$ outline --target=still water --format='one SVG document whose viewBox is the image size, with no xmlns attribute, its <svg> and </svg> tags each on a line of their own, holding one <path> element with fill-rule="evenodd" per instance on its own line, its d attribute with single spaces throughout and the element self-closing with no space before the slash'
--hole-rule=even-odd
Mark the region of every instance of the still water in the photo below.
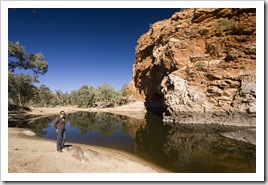
<svg viewBox="0 0 268 185">
<path fill-rule="evenodd" d="M 170 125 L 163 123 L 159 117 L 149 113 L 146 115 L 146 119 L 142 120 L 127 117 L 108 113 L 79 112 L 68 114 L 66 118 L 66 126 L 67 140 L 66 144 L 71 143 L 80 143 L 93 145 L 112 148 L 128 152 L 173 172 L 184 173 L 201 173 L 205 172 L 216 173 L 256 173 L 256 149 L 255 145 L 227 138 L 221 136 L 220 133 L 225 132 L 230 132 L 242 129 L 240 127 L 217 125 L 174 124 Z M 55 116 L 36 120 L 23 126 L 31 129 L 43 138 L 56 140 L 56 134 L 54 126 Z"/>
</svg>

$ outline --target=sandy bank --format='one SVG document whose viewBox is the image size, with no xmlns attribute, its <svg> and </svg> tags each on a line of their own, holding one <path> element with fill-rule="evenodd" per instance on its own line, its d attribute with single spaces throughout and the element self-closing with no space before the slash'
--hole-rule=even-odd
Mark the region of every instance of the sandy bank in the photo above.
<svg viewBox="0 0 268 185">
<path fill-rule="evenodd" d="M 78 144 L 67 143 L 69 146 L 64 149 L 62 153 L 56 152 L 56 143 L 53 141 L 46 140 L 33 136 L 29 136 L 32 132 L 19 128 L 8 128 L 8 172 L 11 173 L 74 173 L 88 173 L 93 172 L 110 173 L 118 173 L 116 172 L 125 173 L 147 173 L 168 172 L 130 154 L 111 149 Z"/>
<path fill-rule="evenodd" d="M 119 172 L 126 173 L 130 172 L 135 173 L 146 173 L 167 172 L 167 171 L 156 166 L 133 155 L 121 151 L 99 147 L 79 144 L 66 143 L 70 145 L 70 146 L 64 149 L 62 154 L 56 151 L 56 141 L 46 140 L 35 136 L 31 136 L 31 131 L 19 128 L 8 128 L 8 173 L 29 173 L 27 172 L 35 173 L 70 173 L 74 172 L 81 173 L 93 172 L 110 173 L 108 172 L 115 173 Z M 96 111 L 101 112 L 112 112 L 143 120 L 146 113 L 143 102 L 134 102 L 134 103 L 119 107 L 113 108 L 97 109 L 99 108 L 79 108 L 70 106 L 66 107 L 39 107 L 41 108 L 31 107 L 31 111 L 22 113 L 15 113 L 13 116 L 11 112 L 8 117 L 14 117 L 18 116 L 17 122 L 28 120 L 32 120 L 43 116 L 56 115 L 63 109 L 67 114 L 79 111 L 87 111 L 92 112 Z"/>
<path fill-rule="evenodd" d="M 45 116 L 58 114 L 61 110 L 64 110 L 66 113 L 67 114 L 80 111 L 97 112 L 108 112 L 123 115 L 134 118 L 139 119 L 144 119 L 146 112 L 147 112 L 144 105 L 144 102 L 140 101 L 136 101 L 138 102 L 129 103 L 129 104 L 117 107 L 109 108 L 79 108 L 75 106 L 67 106 L 47 107 L 31 107 L 31 111 L 26 114 L 31 114 L 35 116 Z"/>
</svg>

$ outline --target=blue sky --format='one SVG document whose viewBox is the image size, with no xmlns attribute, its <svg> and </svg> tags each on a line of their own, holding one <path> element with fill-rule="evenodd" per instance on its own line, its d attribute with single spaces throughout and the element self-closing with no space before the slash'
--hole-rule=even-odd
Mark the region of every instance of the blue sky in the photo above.
<svg viewBox="0 0 268 185">
<path fill-rule="evenodd" d="M 135 59 L 135 48 L 139 37 L 144 33 L 148 31 L 151 24 L 157 21 L 170 18 L 174 13 L 179 11 L 179 9 L 163 8 L 82 8 L 77 9 L 69 8 L 49 8 L 34 9 L 39 15 L 33 13 L 33 9 L 29 8 L 25 9 L 9 9 L 8 18 L 8 40 L 13 42 L 19 41 L 22 46 L 25 46 L 26 52 L 31 53 L 42 52 L 49 66 L 48 72 L 44 76 L 40 76 L 38 85 L 44 84 L 53 91 L 58 90 L 65 92 L 70 92 L 78 89 L 83 85 L 88 85 L 96 88 L 106 82 L 117 90 L 121 89 L 122 85 L 130 83 L 132 75 L 132 69 Z M 17 74 L 22 71 L 16 70 Z"/>
</svg>

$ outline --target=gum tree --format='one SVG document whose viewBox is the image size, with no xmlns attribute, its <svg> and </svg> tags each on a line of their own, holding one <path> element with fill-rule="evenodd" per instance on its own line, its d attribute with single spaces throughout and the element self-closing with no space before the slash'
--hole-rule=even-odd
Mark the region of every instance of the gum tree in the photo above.
<svg viewBox="0 0 268 185">
<path fill-rule="evenodd" d="M 31 99 L 34 96 L 36 88 L 33 84 L 38 81 L 37 79 L 39 75 L 44 75 L 48 70 L 48 64 L 45 60 L 43 54 L 41 53 L 30 54 L 26 52 L 24 47 L 19 44 L 19 42 L 8 42 L 8 71 L 9 71 L 8 76 L 8 85 L 9 103 L 13 103 L 20 106 L 26 105 Z M 33 76 L 26 74 L 15 74 L 15 70 L 16 68 L 33 71 Z"/>
</svg>

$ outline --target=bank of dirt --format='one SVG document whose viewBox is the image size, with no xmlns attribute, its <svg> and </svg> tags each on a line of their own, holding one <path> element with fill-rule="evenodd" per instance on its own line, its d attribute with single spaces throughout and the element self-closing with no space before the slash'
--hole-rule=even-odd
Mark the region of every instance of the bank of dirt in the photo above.
<svg viewBox="0 0 268 185">
<path fill-rule="evenodd" d="M 8 172 L 11 173 L 88 173 L 92 172 L 111 173 L 118 173 L 116 172 L 125 173 L 150 173 L 167 172 L 167 171 L 134 156 L 133 155 L 116 150 L 93 146 L 79 144 L 67 143 L 67 147 L 64 148 L 62 153 L 56 151 L 56 142 L 36 137 L 31 131 L 21 128 L 8 128 Z"/>
</svg>

